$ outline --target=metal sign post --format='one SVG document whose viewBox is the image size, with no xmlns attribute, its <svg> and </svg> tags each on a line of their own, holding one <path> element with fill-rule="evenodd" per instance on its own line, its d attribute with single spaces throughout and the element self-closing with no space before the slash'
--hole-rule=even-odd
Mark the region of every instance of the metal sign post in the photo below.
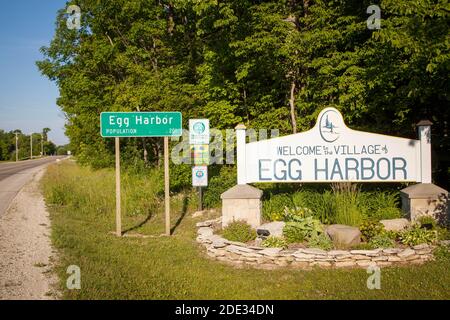
<svg viewBox="0 0 450 320">
<path fill-rule="evenodd" d="M 170 223 L 170 183 L 169 178 L 170 180 L 169 169 L 169 144 L 168 137 L 164 137 L 164 163 L 165 191 L 165 231 L 167 236 L 171 236 Z"/>
</svg>

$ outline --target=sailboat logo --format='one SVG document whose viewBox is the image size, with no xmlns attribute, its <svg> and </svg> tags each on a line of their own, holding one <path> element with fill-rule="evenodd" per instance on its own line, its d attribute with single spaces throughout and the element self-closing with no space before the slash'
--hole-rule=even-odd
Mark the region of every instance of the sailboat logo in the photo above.
<svg viewBox="0 0 450 320">
<path fill-rule="evenodd" d="M 335 123 L 339 123 L 339 115 L 336 111 L 332 110 L 328 110 L 321 116 L 319 124 L 320 129 L 320 133 L 323 139 L 328 142 L 332 142 L 336 141 L 339 137 L 339 127 L 335 125 L 337 124 Z"/>
</svg>

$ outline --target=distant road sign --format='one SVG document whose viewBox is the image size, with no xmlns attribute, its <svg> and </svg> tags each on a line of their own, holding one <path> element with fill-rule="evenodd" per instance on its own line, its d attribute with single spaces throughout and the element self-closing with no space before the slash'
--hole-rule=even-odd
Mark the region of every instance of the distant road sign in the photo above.
<svg viewBox="0 0 450 320">
<path fill-rule="evenodd" d="M 182 135 L 182 114 L 179 112 L 103 112 L 101 115 L 101 137 L 157 137 L 180 136 Z"/>
<path fill-rule="evenodd" d="M 200 145 L 209 144 L 210 136 L 210 132 L 209 119 L 190 119 L 189 122 L 189 143 L 195 145 Z"/>
<path fill-rule="evenodd" d="M 195 186 L 199 187 L 208 185 L 208 181 L 207 166 L 196 166 L 192 168 L 192 184 L 195 188 Z"/>
</svg>

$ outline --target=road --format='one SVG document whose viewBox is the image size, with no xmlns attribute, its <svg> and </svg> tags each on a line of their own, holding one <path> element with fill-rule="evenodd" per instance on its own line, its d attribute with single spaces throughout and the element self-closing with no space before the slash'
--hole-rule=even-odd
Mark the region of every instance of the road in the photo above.
<svg viewBox="0 0 450 320">
<path fill-rule="evenodd" d="M 64 156 L 54 156 L 41 159 L 14 162 L 0 163 L 0 217 L 2 216 L 9 206 L 11 202 L 24 185 L 39 169 L 48 164 L 54 162 L 58 159 L 64 158 Z"/>
</svg>

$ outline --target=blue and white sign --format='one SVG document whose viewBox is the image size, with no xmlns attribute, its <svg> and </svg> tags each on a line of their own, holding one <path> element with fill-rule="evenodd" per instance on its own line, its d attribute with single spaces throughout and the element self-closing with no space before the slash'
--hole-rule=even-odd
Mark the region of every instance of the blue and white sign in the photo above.
<svg viewBox="0 0 450 320">
<path fill-rule="evenodd" d="M 189 143 L 192 145 L 202 145 L 209 144 L 210 136 L 210 132 L 209 119 L 190 119 L 189 122 Z"/>
<path fill-rule="evenodd" d="M 431 176 L 431 154 L 429 150 L 430 140 L 425 138 L 419 140 L 409 139 L 353 130 L 347 127 L 340 112 L 334 108 L 326 108 L 319 114 L 317 123 L 313 129 L 300 133 L 246 144 L 245 137 L 245 129 L 237 130 L 237 140 L 238 184 L 261 182 L 419 182 L 427 183 Z"/>
<path fill-rule="evenodd" d="M 208 184 L 208 173 L 207 166 L 194 166 L 192 169 L 192 185 L 195 187 L 207 186 Z"/>
</svg>

